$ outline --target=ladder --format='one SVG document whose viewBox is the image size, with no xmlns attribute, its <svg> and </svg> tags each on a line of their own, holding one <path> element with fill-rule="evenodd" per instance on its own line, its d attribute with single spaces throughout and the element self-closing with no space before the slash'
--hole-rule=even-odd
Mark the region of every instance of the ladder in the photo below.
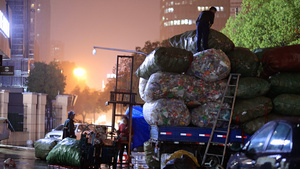
<svg viewBox="0 0 300 169">
<path fill-rule="evenodd" d="M 132 135 L 132 114 L 133 106 L 136 105 L 142 106 L 143 104 L 135 102 L 135 97 L 137 94 L 133 92 L 132 86 L 133 84 L 133 65 L 134 61 L 133 60 L 133 56 L 128 56 L 118 55 L 117 57 L 116 72 L 116 76 L 115 87 L 114 91 L 110 91 L 110 100 L 106 102 L 106 106 L 112 104 L 112 123 L 111 127 L 113 132 L 115 129 L 116 116 L 122 117 L 125 116 L 129 119 L 128 123 L 129 133 L 130 136 Z M 122 67 L 119 69 L 120 64 L 119 63 L 121 59 L 129 59 L 130 69 L 130 79 L 127 79 L 126 77 L 126 82 L 130 82 L 129 89 L 126 86 L 126 89 L 122 89 L 118 87 L 119 75 L 119 71 Z M 128 162 L 124 163 L 122 163 L 127 165 L 128 169 L 131 167 L 131 155 L 130 157 L 131 151 L 131 137 L 130 138 L 129 136 L 128 146 L 127 144 L 128 152 Z M 128 105 L 129 111 L 128 115 L 123 114 L 121 113 L 117 113 L 117 105 L 121 105 L 126 106 Z M 112 167 L 115 169 L 116 165 Z M 120 161 L 122 160 L 121 158 Z"/>
<path fill-rule="evenodd" d="M 224 159 L 226 153 L 226 149 L 228 141 L 230 130 L 230 128 L 235 102 L 240 75 L 240 74 L 231 73 L 229 76 L 223 96 L 221 102 L 220 108 L 218 111 L 217 116 L 212 129 L 209 140 L 206 147 L 204 155 L 202 161 L 202 165 L 208 166 L 207 165 L 211 166 L 212 161 L 219 161 L 220 157 L 222 159 L 220 164 L 223 165 Z M 220 113 L 224 110 L 229 110 L 230 112 L 230 118 L 231 119 L 227 120 L 220 118 Z M 224 147 L 222 153 L 217 153 L 213 151 L 212 150 L 211 145 L 223 145 Z M 226 135 L 225 142 L 223 143 L 216 142 L 212 139 L 217 135 Z M 228 123 L 227 130 L 221 130 L 217 128 L 217 124 L 223 122 Z M 212 158 L 211 159 L 209 163 L 205 163 L 207 158 L 208 157 Z M 231 104 L 230 108 L 224 106 L 225 103 Z M 232 96 L 232 90 L 234 91 Z"/>
</svg>

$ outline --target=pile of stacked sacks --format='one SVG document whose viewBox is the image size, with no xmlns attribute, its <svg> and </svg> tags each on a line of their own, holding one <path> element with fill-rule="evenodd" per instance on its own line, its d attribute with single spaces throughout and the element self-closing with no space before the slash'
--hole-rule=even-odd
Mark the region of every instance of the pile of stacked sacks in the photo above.
<svg viewBox="0 0 300 169">
<path fill-rule="evenodd" d="M 285 117 L 300 118 L 300 113 L 299 109 L 300 103 L 300 45 L 295 45 L 280 47 L 274 47 L 258 49 L 251 51 L 249 49 L 241 47 L 232 47 L 232 49 L 224 50 L 216 44 L 221 41 L 214 40 L 219 36 L 215 30 L 211 29 L 209 38 L 209 47 L 213 48 L 217 47 L 226 53 L 230 61 L 231 67 L 231 73 L 240 73 L 241 75 L 237 92 L 237 96 L 233 116 L 233 123 L 238 124 L 243 128 L 246 134 L 252 134 L 268 121 Z M 196 35 L 195 31 L 189 31 L 182 34 L 170 38 L 170 42 L 172 46 L 190 51 L 195 54 L 196 40 Z M 229 39 L 227 40 L 228 46 L 232 46 Z"/>
<path fill-rule="evenodd" d="M 219 109 L 221 100 L 226 87 L 227 78 L 231 70 L 231 64 L 227 54 L 223 51 L 231 51 L 234 46 L 231 40 L 221 33 L 213 30 L 215 36 L 210 38 L 214 45 L 211 49 L 196 53 L 176 47 L 159 47 L 147 56 L 136 72 L 136 75 L 140 77 L 139 92 L 141 97 L 145 102 L 143 110 L 143 114 L 145 119 L 149 125 L 182 126 L 187 126 L 191 124 L 201 127 L 211 127 Z M 229 119 L 229 112 L 223 111 L 221 116 Z"/>
<path fill-rule="evenodd" d="M 220 32 L 210 29 L 209 39 L 208 44 L 210 49 L 197 53 L 196 48 L 197 38 L 195 30 L 186 32 L 175 36 L 169 39 L 172 46 L 168 48 L 160 47 L 147 56 L 145 60 L 137 70 L 136 75 L 140 77 L 139 92 L 142 99 L 146 102 L 143 111 L 145 120 L 151 125 L 187 126 L 191 123 L 196 126 L 203 127 L 211 127 L 213 122 L 220 107 L 221 99 L 225 89 L 227 78 L 230 73 L 239 73 L 241 74 L 233 116 L 233 123 L 238 124 L 243 128 L 246 134 L 252 134 L 264 124 L 269 121 L 275 119 L 290 116 L 295 117 L 300 117 L 300 45 L 259 49 L 252 51 L 246 48 L 236 47 L 230 39 Z M 225 119 L 229 119 L 229 111 L 221 112 L 221 117 Z"/>
</svg>

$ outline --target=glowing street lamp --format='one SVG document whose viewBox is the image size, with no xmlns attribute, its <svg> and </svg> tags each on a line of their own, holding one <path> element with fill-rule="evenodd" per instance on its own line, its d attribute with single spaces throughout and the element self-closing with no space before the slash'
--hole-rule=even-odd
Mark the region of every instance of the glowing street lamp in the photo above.
<svg viewBox="0 0 300 169">
<path fill-rule="evenodd" d="M 73 72 L 76 77 L 77 75 L 78 80 L 83 77 L 85 76 L 85 70 L 81 68 L 76 68 L 76 70 L 75 68 Z"/>
</svg>

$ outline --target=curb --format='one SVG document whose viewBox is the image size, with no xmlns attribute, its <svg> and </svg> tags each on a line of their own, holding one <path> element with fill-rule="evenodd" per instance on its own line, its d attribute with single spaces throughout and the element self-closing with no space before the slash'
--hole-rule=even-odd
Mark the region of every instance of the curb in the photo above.
<svg viewBox="0 0 300 169">
<path fill-rule="evenodd" d="M 0 147 L 3 148 L 12 148 L 17 149 L 30 150 L 34 150 L 34 147 L 30 147 L 18 146 L 8 145 L 0 144 Z"/>
</svg>

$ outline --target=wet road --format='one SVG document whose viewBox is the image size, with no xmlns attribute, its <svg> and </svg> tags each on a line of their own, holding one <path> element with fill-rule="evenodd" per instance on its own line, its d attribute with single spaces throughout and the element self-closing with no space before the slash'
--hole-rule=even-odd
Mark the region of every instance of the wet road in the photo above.
<svg viewBox="0 0 300 169">
<path fill-rule="evenodd" d="M 0 145 L 0 169 L 45 169 L 49 168 L 46 166 L 48 166 L 47 162 L 39 159 L 35 158 L 35 153 L 34 148 L 18 147 L 10 146 Z M 7 166 L 4 165 L 4 161 L 9 158 L 10 158 L 15 162 L 16 166 L 15 167 L 9 166 L 11 167 Z"/>
<path fill-rule="evenodd" d="M 22 147 L 12 146 L 8 146 L 0 144 L 0 169 L 47 169 L 52 167 L 48 167 L 48 165 L 46 161 L 38 159 L 35 156 L 35 152 L 34 148 Z M 147 168 L 146 164 L 145 159 L 144 160 L 145 155 L 144 153 L 132 152 L 133 157 L 132 161 L 133 167 L 134 169 L 143 168 Z M 9 158 L 10 158 L 15 162 L 16 166 L 15 167 L 9 166 L 11 167 L 7 166 L 4 165 L 4 161 L 8 159 Z M 104 166 L 100 167 L 103 169 L 109 169 Z M 121 168 L 118 165 L 117 169 Z M 128 167 L 123 166 L 123 169 Z"/>
</svg>

